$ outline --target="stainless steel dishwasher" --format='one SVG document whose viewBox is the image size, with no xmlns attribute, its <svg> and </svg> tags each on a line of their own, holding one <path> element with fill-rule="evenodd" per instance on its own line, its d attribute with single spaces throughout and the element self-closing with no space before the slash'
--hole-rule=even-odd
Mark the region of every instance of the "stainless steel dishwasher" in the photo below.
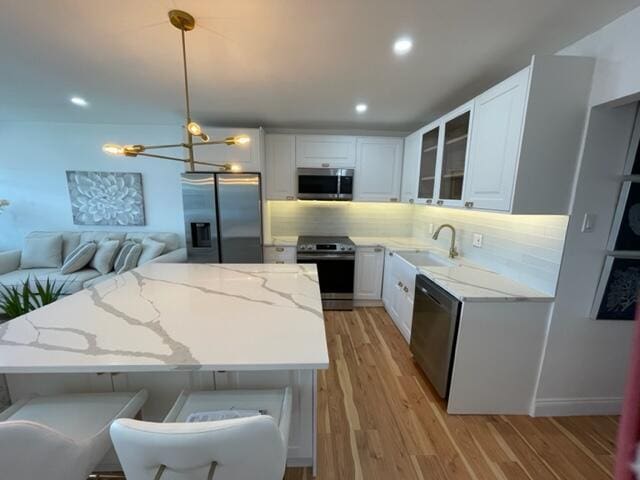
<svg viewBox="0 0 640 480">
<path fill-rule="evenodd" d="M 461 305 L 461 302 L 423 275 L 418 275 L 416 281 L 414 307 L 410 344 L 410 349 L 416 361 L 420 366 L 438 393 L 443 398 L 448 398 Z"/>
</svg>

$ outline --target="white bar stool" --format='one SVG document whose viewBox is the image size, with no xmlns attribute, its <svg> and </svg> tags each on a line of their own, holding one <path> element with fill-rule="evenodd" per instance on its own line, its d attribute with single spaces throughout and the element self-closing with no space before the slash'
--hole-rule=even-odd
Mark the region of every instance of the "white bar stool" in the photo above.
<svg viewBox="0 0 640 480">
<path fill-rule="evenodd" d="M 49 480 L 85 480 L 111 447 L 109 428 L 113 420 L 123 417 L 133 417 L 139 412 L 147 398 L 147 392 L 143 390 L 136 393 L 107 393 L 73 394 L 25 398 L 14 404 L 0 414 L 0 464 L 2 468 L 1 477 L 13 480 L 31 480 L 42 478 Z"/>
<path fill-rule="evenodd" d="M 127 419 L 117 420 L 111 425 L 111 435 L 114 446 L 127 480 L 265 480 L 282 480 L 285 471 L 292 405 L 291 388 L 273 390 L 222 390 L 202 392 L 182 392 L 162 423 L 145 422 Z M 266 411 L 264 415 L 234 419 L 205 422 L 183 423 L 191 413 L 241 409 Z"/>
</svg>

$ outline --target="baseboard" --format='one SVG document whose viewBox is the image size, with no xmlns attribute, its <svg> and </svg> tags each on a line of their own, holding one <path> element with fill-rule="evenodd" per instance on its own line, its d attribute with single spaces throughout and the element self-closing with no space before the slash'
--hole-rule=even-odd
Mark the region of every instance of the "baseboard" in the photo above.
<svg viewBox="0 0 640 480">
<path fill-rule="evenodd" d="M 311 458 L 287 458 L 286 465 L 289 467 L 312 467 L 313 465 L 313 459 Z"/>
<path fill-rule="evenodd" d="M 565 416 L 588 415 L 616 415 L 621 412 L 623 399 L 622 397 L 595 397 L 593 398 L 575 398 L 553 399 L 539 399 L 535 401 L 534 409 L 531 416 Z"/>
</svg>

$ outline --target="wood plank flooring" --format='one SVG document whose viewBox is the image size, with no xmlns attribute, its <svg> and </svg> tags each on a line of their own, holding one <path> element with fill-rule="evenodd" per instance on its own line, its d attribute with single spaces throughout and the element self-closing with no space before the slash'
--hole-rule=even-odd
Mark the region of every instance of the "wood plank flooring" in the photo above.
<svg viewBox="0 0 640 480">
<path fill-rule="evenodd" d="M 326 312 L 325 319 L 331 364 L 329 369 L 320 373 L 318 379 L 318 446 L 319 464 L 317 480 L 432 480 L 465 479 L 481 480 L 498 479 L 560 480 L 583 479 L 595 480 L 612 478 L 614 445 L 617 426 L 617 417 L 579 417 L 533 418 L 526 416 L 451 416 L 411 357 L 407 344 L 382 308 L 362 308 L 349 312 Z M 312 478 L 310 469 L 288 468 L 285 480 L 308 480 Z"/>
</svg>

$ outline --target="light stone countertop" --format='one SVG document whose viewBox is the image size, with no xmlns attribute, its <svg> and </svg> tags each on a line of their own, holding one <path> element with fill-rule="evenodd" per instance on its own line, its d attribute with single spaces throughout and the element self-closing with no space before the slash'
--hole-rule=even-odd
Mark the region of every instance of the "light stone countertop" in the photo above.
<svg viewBox="0 0 640 480">
<path fill-rule="evenodd" d="M 151 263 L 103 282 L 4 324 L 0 325 L 0 373 L 107 372 L 197 370 L 279 370 L 328 368 L 329 361 L 316 265 L 236 264 L 173 264 Z"/>
</svg>

